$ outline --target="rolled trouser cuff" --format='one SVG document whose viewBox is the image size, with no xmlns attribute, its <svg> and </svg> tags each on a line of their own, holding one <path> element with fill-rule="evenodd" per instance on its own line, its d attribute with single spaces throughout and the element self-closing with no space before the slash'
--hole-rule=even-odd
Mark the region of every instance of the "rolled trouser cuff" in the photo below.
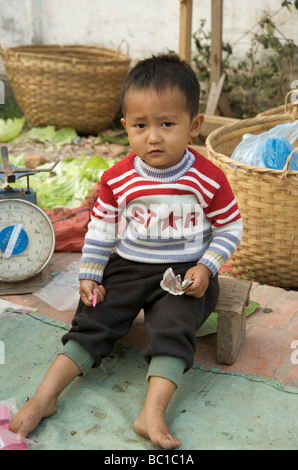
<svg viewBox="0 0 298 470">
<path fill-rule="evenodd" d="M 169 356 L 154 356 L 151 360 L 149 366 L 147 375 L 147 379 L 149 382 L 150 377 L 155 376 L 164 378 L 169 380 L 173 382 L 177 387 L 187 366 L 185 361 L 180 358 Z"/>
<path fill-rule="evenodd" d="M 68 340 L 60 354 L 66 355 L 68 357 L 78 366 L 81 371 L 82 375 L 84 375 L 91 369 L 95 362 L 94 356 L 82 346 L 77 342 L 73 340 Z"/>
</svg>

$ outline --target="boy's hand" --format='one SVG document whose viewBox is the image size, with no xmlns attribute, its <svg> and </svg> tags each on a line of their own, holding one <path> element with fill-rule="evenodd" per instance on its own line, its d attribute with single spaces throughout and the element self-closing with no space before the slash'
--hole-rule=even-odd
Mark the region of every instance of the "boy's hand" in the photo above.
<svg viewBox="0 0 298 470">
<path fill-rule="evenodd" d="M 202 297 L 205 293 L 209 285 L 209 278 L 212 273 L 207 266 L 203 264 L 199 264 L 189 269 L 185 275 L 184 279 L 188 279 L 191 278 L 195 281 L 186 289 L 185 294 L 198 298 Z"/>
<path fill-rule="evenodd" d="M 96 296 L 96 304 L 103 302 L 106 292 L 105 288 L 101 285 L 99 286 L 95 281 L 89 280 L 80 280 L 80 288 L 79 293 L 82 301 L 86 306 L 91 307 L 93 306 L 93 296 Z"/>
</svg>

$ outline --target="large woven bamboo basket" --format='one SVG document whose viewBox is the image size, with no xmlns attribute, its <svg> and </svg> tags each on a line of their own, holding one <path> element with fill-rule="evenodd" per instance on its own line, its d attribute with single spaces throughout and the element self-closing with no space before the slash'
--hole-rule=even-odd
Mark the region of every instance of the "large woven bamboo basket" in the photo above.
<svg viewBox="0 0 298 470">
<path fill-rule="evenodd" d="M 32 126 L 40 126 L 53 125 L 58 128 L 71 127 L 81 134 L 96 134 L 108 128 L 115 117 L 120 106 L 120 88 L 129 68 L 130 62 L 129 56 L 116 51 L 96 46 L 54 45 L 35 45 L 7 48 L 3 46 L 0 52 L 8 78 L 16 99 L 23 112 Z"/>
<path fill-rule="evenodd" d="M 283 171 L 251 166 L 237 162 L 230 158 L 235 148 L 246 133 L 258 134 L 268 130 L 277 125 L 292 121 L 292 114 L 284 114 L 243 120 L 236 123 L 226 125 L 212 132 L 207 138 L 206 143 L 208 158 L 225 172 L 235 196 L 243 219 L 244 231 L 241 243 L 229 262 L 234 273 L 244 275 L 249 274 L 253 280 L 270 285 L 282 287 L 298 287 L 298 171 L 289 171 L 289 166 L 293 153 L 289 156 Z M 298 141 L 293 145 L 297 147 Z"/>
</svg>

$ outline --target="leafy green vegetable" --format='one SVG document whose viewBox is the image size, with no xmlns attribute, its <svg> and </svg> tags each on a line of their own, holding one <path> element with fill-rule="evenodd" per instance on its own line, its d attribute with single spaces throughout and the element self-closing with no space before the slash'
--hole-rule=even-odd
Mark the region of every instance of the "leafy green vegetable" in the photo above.
<svg viewBox="0 0 298 470">
<path fill-rule="evenodd" d="M 116 160 L 105 160 L 99 156 L 94 156 L 88 159 L 80 157 L 69 158 L 65 161 L 60 162 L 51 173 L 45 172 L 37 173 L 30 177 L 30 186 L 36 193 L 38 206 L 44 209 L 51 209 L 55 207 L 63 207 L 74 208 L 80 206 L 88 193 L 100 178 L 103 172 L 114 164 Z M 10 156 L 10 162 L 19 167 L 25 166 L 24 162 L 21 157 Z M 20 179 L 12 186 L 17 187 L 22 187 L 26 184 L 23 179 Z M 37 168 L 48 168 L 49 164 L 47 163 Z"/>
<path fill-rule="evenodd" d="M 101 157 L 97 156 L 93 156 L 87 161 L 82 170 L 82 176 L 87 178 L 88 179 L 92 179 L 95 172 L 99 170 L 103 171 L 109 168 L 109 164 Z"/>
<path fill-rule="evenodd" d="M 40 142 L 51 141 L 51 140 L 54 136 L 56 131 L 54 126 L 47 126 L 42 128 L 40 127 L 33 127 L 32 129 L 28 131 L 26 136 L 26 140 L 32 140 Z"/>
<path fill-rule="evenodd" d="M 56 131 L 55 126 L 50 125 L 45 127 L 35 127 L 28 131 L 26 135 L 26 140 L 32 140 L 40 142 L 45 142 L 47 141 L 58 146 L 69 144 L 78 136 L 76 131 L 71 128 L 63 128 Z"/>
<path fill-rule="evenodd" d="M 205 322 L 196 333 L 196 337 L 200 337 L 216 333 L 217 331 L 218 314 L 214 311 L 208 318 Z M 250 301 L 248 306 L 245 309 L 246 316 L 248 316 L 254 312 L 260 305 L 259 303 L 252 301 Z"/>
<path fill-rule="evenodd" d="M 74 129 L 70 128 L 63 128 L 57 131 L 56 131 L 52 139 L 51 138 L 51 142 L 57 145 L 60 145 L 69 144 L 77 137 L 78 137 L 77 133 Z"/>
<path fill-rule="evenodd" d="M 120 136 L 115 136 L 108 134 L 101 133 L 103 134 L 99 134 L 98 138 L 103 142 L 116 143 L 114 144 L 123 145 L 129 145 L 129 141 L 127 136 L 126 135 L 124 136 L 118 137 Z"/>
<path fill-rule="evenodd" d="M 23 127 L 25 123 L 25 117 L 21 117 L 23 118 L 18 118 L 3 120 L 5 119 L 0 119 L 0 142 L 8 142 L 12 140 L 18 136 L 20 134 Z"/>
</svg>

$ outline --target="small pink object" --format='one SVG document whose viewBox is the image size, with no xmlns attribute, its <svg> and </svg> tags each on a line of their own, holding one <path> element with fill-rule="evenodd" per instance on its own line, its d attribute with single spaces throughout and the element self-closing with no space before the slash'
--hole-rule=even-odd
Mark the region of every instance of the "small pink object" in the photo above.
<svg viewBox="0 0 298 470">
<path fill-rule="evenodd" d="M 92 296 L 93 303 L 93 307 L 95 307 L 97 303 L 97 296 L 95 295 Z"/>
<path fill-rule="evenodd" d="M 4 423 L 6 424 L 0 425 L 0 450 L 29 450 L 29 447 L 27 443 L 23 440 L 21 440 L 22 438 L 9 430 L 8 423 Z"/>
<path fill-rule="evenodd" d="M 29 450 L 28 444 L 25 442 L 15 442 L 12 440 L 6 440 L 2 443 L 4 447 L 0 447 L 0 450 Z"/>
<path fill-rule="evenodd" d="M 10 431 L 8 424 L 11 418 L 10 409 L 5 405 L 0 405 L 0 450 L 29 450 L 28 444 L 24 441 L 18 440 L 18 436 Z"/>
</svg>

